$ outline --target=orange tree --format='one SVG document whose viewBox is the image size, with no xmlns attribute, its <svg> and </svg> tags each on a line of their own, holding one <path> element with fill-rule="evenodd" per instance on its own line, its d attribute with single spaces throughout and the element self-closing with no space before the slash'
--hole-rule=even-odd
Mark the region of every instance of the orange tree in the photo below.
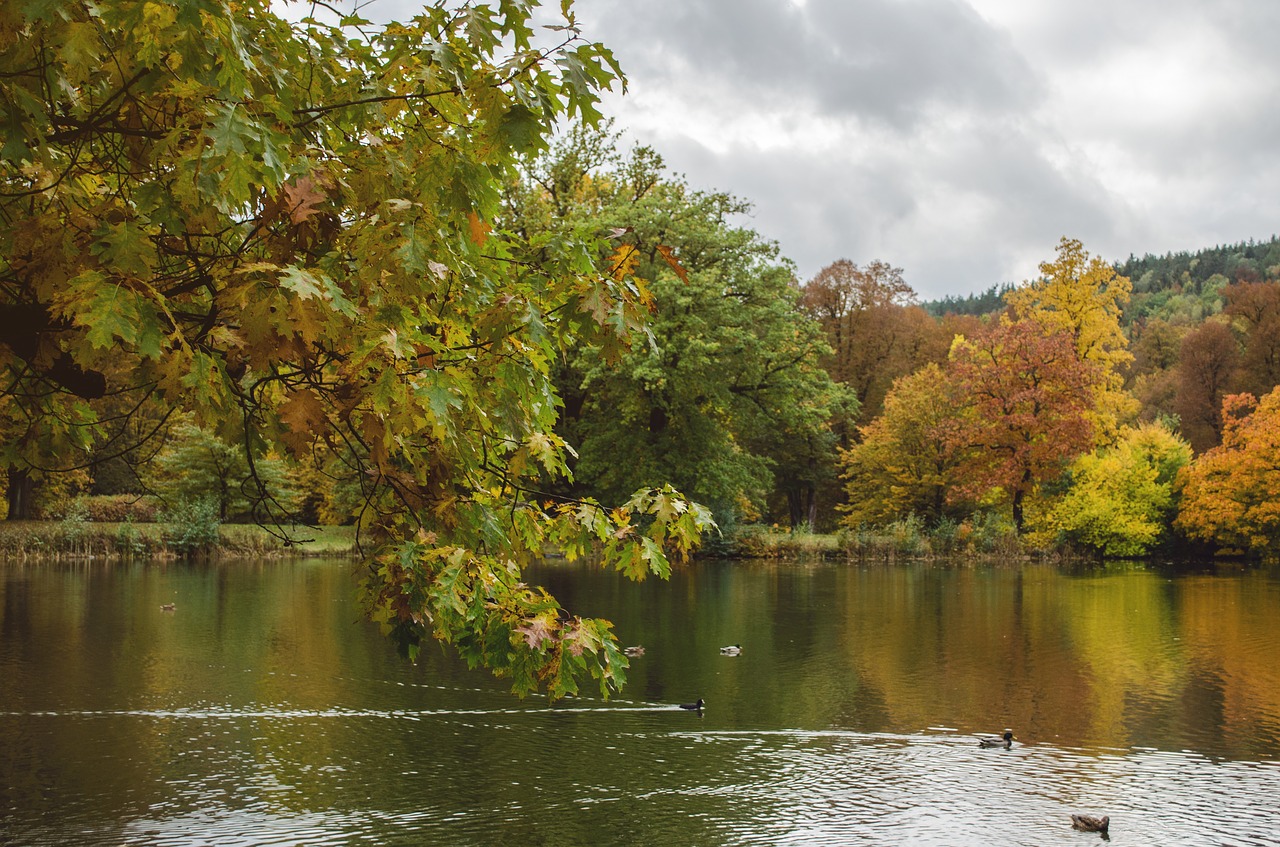
<svg viewBox="0 0 1280 847">
<path fill-rule="evenodd" d="M 1222 443 L 1198 457 L 1181 473 L 1182 493 L 1181 509 L 1174 525 L 1192 538 L 1269 555 L 1280 553 L 1280 388 L 1259 399 L 1249 394 L 1234 394 L 1224 398 L 1222 412 L 1223 428 Z"/>
<path fill-rule="evenodd" d="M 1005 298 L 1015 318 L 1033 318 L 1049 332 L 1065 332 L 1070 335 L 1080 359 L 1092 364 L 1093 382 L 1089 387 L 1094 399 L 1090 415 L 1095 437 L 1101 445 L 1115 441 L 1120 425 L 1137 413 L 1136 400 L 1123 390 L 1123 371 L 1133 360 L 1120 320 L 1132 290 L 1131 282 L 1099 257 L 1090 255 L 1079 240 L 1063 237 L 1059 243 L 1055 260 L 1040 263 L 1041 278 L 1006 293 Z"/>
<path fill-rule="evenodd" d="M 565 472 L 566 445 L 553 432 L 559 401 L 548 373 L 557 356 L 582 338 L 599 344 L 604 356 L 618 356 L 647 316 L 651 297 L 639 280 L 595 268 L 601 234 L 581 230 L 522 237 L 500 219 L 499 193 L 521 157 L 540 150 L 558 120 L 597 120 L 597 92 L 621 79 L 610 52 L 580 37 L 569 0 L 556 27 L 533 27 L 534 2 L 432 2 L 410 21 L 377 27 L 356 17 L 288 23 L 265 0 L 161 2 L 51 0 L 0 5 L 0 296 L 3 462 L 13 472 L 58 473 L 63 445 L 99 442 L 109 426 L 92 404 L 107 396 L 126 410 L 151 405 L 178 411 L 243 450 L 250 465 L 272 452 L 315 461 L 362 491 L 361 525 L 374 541 L 363 581 L 371 615 L 413 653 L 430 634 L 454 645 L 466 660 L 511 677 L 516 691 L 574 692 L 580 677 L 595 677 L 604 692 L 621 683 L 626 665 L 606 621 L 580 619 L 521 581 L 521 565 L 551 543 L 576 556 L 591 549 L 632 577 L 667 573 L 669 552 L 684 553 L 709 523 L 707 513 L 669 489 L 642 490 L 614 510 L 586 501 L 554 502 L 541 493 L 545 480 Z M 267 520 L 282 513 L 261 485 L 254 508 Z"/>
<path fill-rule="evenodd" d="M 956 337 L 948 370 L 963 405 L 950 437 L 963 456 L 955 476 L 960 481 L 952 495 L 980 499 L 999 489 L 1009 502 L 1015 527 L 1023 529 L 1025 500 L 1040 484 L 1059 475 L 1073 457 L 1089 449 L 1092 443 L 1090 386 L 1094 385 L 1096 364 L 1081 359 L 1069 332 L 1052 332 L 1032 319 L 1017 321 L 1002 321 L 968 338 Z"/>
</svg>

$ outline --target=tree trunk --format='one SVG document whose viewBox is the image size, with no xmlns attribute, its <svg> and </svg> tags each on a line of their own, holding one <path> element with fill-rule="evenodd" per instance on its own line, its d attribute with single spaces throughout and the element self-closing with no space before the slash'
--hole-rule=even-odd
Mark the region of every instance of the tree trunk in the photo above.
<svg viewBox="0 0 1280 847">
<path fill-rule="evenodd" d="M 8 505 L 7 520 L 31 520 L 34 498 L 35 482 L 27 469 L 10 467 L 8 471 L 8 480 L 7 497 Z"/>
<path fill-rule="evenodd" d="M 793 529 L 797 527 L 802 519 L 804 510 L 800 490 L 798 486 L 792 486 L 787 489 L 787 496 L 790 524 Z"/>
</svg>

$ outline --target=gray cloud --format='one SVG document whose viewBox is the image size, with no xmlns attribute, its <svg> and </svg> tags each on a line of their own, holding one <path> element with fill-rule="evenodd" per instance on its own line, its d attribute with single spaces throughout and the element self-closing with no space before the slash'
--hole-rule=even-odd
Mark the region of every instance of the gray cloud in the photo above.
<svg viewBox="0 0 1280 847">
<path fill-rule="evenodd" d="M 685 89 L 697 86 L 727 87 L 745 108 L 766 108 L 779 102 L 804 102 L 829 115 L 851 115 L 863 120 L 880 120 L 900 129 L 909 129 L 932 104 L 992 111 L 1028 105 L 1036 89 L 1034 75 L 1004 36 L 990 27 L 968 7 L 952 0 L 870 0 L 853 4 L 839 0 L 811 0 L 801 8 L 781 0 L 649 0 L 640 8 L 617 0 L 587 0 L 581 4 L 584 21 L 624 58 L 627 72 L 643 83 Z"/>
<path fill-rule="evenodd" d="M 1274 0 L 1037 0 L 576 0 L 584 35 L 611 46 L 629 77 L 629 93 L 605 104 L 633 141 L 653 146 L 696 187 L 728 191 L 755 203 L 750 225 L 779 244 L 805 278 L 842 256 L 862 264 L 879 258 L 904 268 L 908 282 L 926 299 L 1032 278 L 1063 235 L 1081 238 L 1090 251 L 1109 259 L 1271 237 L 1280 222 L 1280 117 L 1274 106 L 1280 87 L 1280 53 L 1273 48 L 1280 7 Z M 369 13 L 394 18 L 412 7 L 404 0 L 379 0 Z"/>
</svg>

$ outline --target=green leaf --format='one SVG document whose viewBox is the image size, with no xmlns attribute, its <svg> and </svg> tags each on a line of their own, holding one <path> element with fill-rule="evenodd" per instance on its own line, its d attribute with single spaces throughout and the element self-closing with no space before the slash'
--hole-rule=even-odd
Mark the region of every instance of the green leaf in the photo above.
<svg viewBox="0 0 1280 847">
<path fill-rule="evenodd" d="M 280 277 L 280 282 L 283 287 L 293 292 L 303 299 L 323 299 L 324 283 L 315 275 L 308 270 L 296 267 L 289 267 L 282 270 Z"/>
<path fill-rule="evenodd" d="M 130 341 L 136 337 L 137 311 L 132 296 L 119 284 L 103 284 L 81 314 L 80 320 L 89 328 L 86 337 L 90 344 L 99 349 L 110 349 L 116 346 L 116 339 Z"/>
<path fill-rule="evenodd" d="M 533 111 L 521 104 L 515 104 L 504 113 L 498 123 L 497 136 L 498 143 L 519 153 L 531 153 L 545 149 L 547 128 Z"/>
<path fill-rule="evenodd" d="M 143 278 L 148 277 L 158 260 L 155 247 L 142 225 L 133 221 L 124 221 L 119 223 L 101 225 L 95 232 L 95 240 L 91 246 L 91 252 L 98 257 L 104 268 L 122 274 Z"/>
</svg>

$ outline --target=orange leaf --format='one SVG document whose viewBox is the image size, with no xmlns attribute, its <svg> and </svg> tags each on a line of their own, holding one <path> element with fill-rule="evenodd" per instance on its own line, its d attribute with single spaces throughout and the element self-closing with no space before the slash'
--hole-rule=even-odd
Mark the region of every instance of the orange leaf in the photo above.
<svg viewBox="0 0 1280 847">
<path fill-rule="evenodd" d="M 484 247 L 492 227 L 477 216 L 475 212 L 468 212 L 468 218 L 471 240 L 478 246 Z"/>
<path fill-rule="evenodd" d="M 312 177 L 301 177 L 293 182 L 284 185 L 283 190 L 286 197 L 291 220 L 297 224 L 318 213 L 318 207 L 327 197 L 322 191 L 318 189 Z"/>
<path fill-rule="evenodd" d="M 658 252 L 681 280 L 686 284 L 688 283 L 688 272 L 675 256 L 672 248 L 666 245 L 657 245 Z"/>
<path fill-rule="evenodd" d="M 327 422 L 327 418 L 323 404 L 317 394 L 309 389 L 302 389 L 292 393 L 279 409 L 280 419 L 289 430 L 281 437 L 285 444 L 296 453 L 302 453 L 309 444 L 313 436 L 324 428 Z"/>
</svg>

